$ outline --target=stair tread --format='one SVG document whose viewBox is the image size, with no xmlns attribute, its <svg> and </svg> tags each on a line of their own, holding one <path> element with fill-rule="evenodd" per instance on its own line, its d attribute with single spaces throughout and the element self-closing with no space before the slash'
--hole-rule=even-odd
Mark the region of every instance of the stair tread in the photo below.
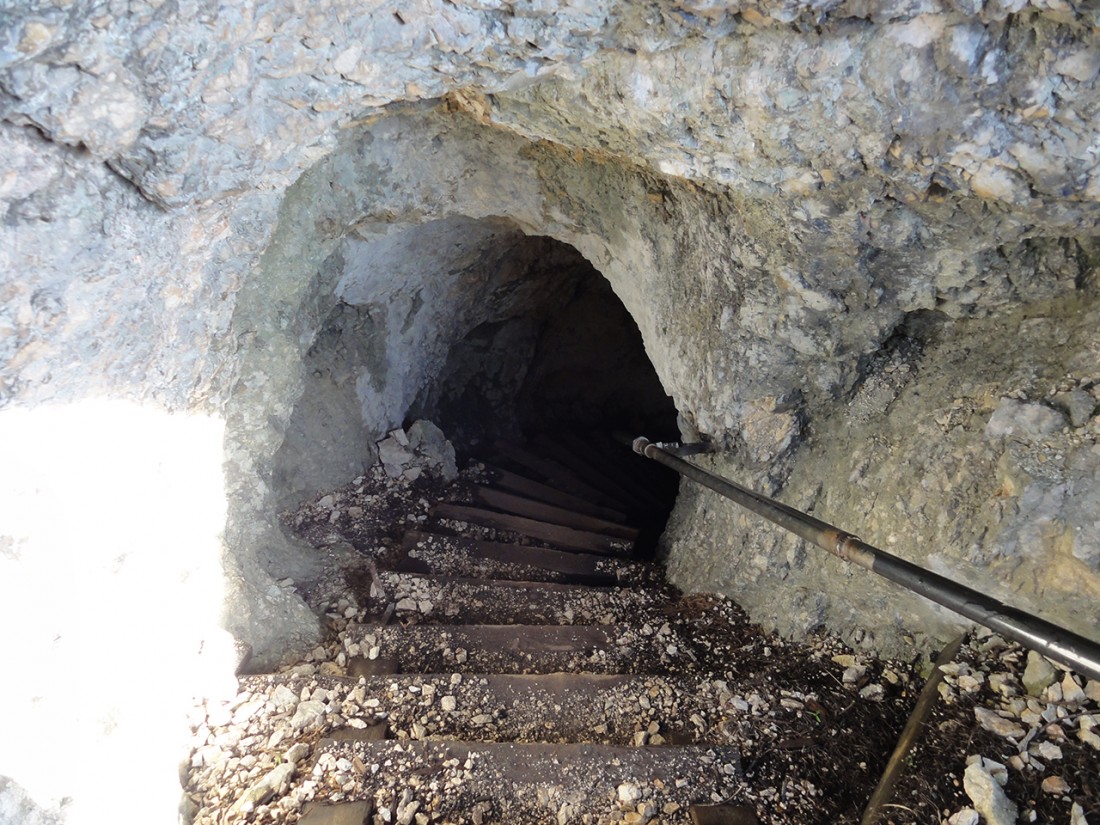
<svg viewBox="0 0 1100 825">
<path fill-rule="evenodd" d="M 625 446 L 620 447 L 613 442 L 605 444 L 602 440 L 589 437 L 583 437 L 575 433 L 566 432 L 559 436 L 560 441 L 586 462 L 596 467 L 607 478 L 630 495 L 653 508 L 665 506 L 665 497 L 653 489 L 652 483 L 643 480 L 643 468 L 630 467 L 627 462 L 633 463 L 632 458 L 663 469 L 662 465 L 644 459 Z"/>
<path fill-rule="evenodd" d="M 485 487 L 477 487 L 474 491 L 475 499 L 480 503 L 513 514 L 580 530 L 593 532 L 633 541 L 637 539 L 639 533 L 637 529 L 626 525 L 523 497 L 517 494 Z"/>
<path fill-rule="evenodd" d="M 469 814 L 480 802 L 485 821 L 511 823 L 580 822 L 585 815 L 602 822 L 621 812 L 621 796 L 651 800 L 666 823 L 689 822 L 687 808 L 693 804 L 710 802 L 713 793 L 720 798 L 734 797 L 743 779 L 737 748 L 696 746 L 640 748 L 590 744 L 473 743 L 456 741 L 346 743 L 324 749 L 324 753 L 341 756 L 361 766 L 348 796 L 371 798 L 380 806 L 405 798 L 405 805 L 434 803 L 433 813 L 447 821 Z M 418 788 L 410 787 L 408 780 L 410 770 L 425 778 Z M 546 792 L 550 786 L 571 788 L 567 798 Z M 431 787 L 450 789 L 446 794 L 433 794 Z"/>
<path fill-rule="evenodd" d="M 372 712 L 385 716 L 393 737 L 416 739 L 443 738 L 484 741 L 588 742 L 625 745 L 639 744 L 638 732 L 654 727 L 658 740 L 648 733 L 639 738 L 646 744 L 696 744 L 713 733 L 690 720 L 707 716 L 731 695 L 722 674 L 701 673 L 682 676 L 566 673 L 540 675 L 465 673 L 456 684 L 450 674 L 408 674 L 364 677 L 362 681 L 348 677 L 251 677 L 256 685 L 289 684 L 297 691 L 311 679 L 358 688 L 377 702 Z M 343 728 L 330 735 L 342 739 L 382 739 L 386 723 L 361 729 Z M 454 697 L 454 710 L 441 710 L 442 696 Z"/>
<path fill-rule="evenodd" d="M 335 804 L 317 803 L 309 803 L 304 810 L 302 816 L 298 821 L 300 825 L 364 825 L 373 808 L 371 800 L 362 800 L 354 802 L 343 802 Z"/>
<path fill-rule="evenodd" d="M 661 638 L 645 635 L 635 628 L 621 625 L 417 625 L 406 627 L 393 626 L 365 628 L 364 646 L 378 646 L 380 655 L 396 658 L 403 673 L 449 672 L 460 669 L 485 673 L 549 673 L 563 671 L 598 673 L 632 673 L 685 672 L 693 669 L 694 662 L 674 631 Z"/>
<path fill-rule="evenodd" d="M 599 465 L 599 460 L 592 461 L 591 449 L 583 445 L 570 444 L 560 438 L 540 434 L 535 438 L 533 445 L 536 450 L 565 467 L 585 483 L 607 496 L 628 506 L 630 510 L 636 511 L 645 508 L 649 504 L 645 499 L 621 484 Z"/>
<path fill-rule="evenodd" d="M 630 540 L 618 538 L 514 515 L 504 514 L 472 506 L 447 503 L 439 503 L 430 510 L 433 517 L 477 524 L 518 533 L 550 543 L 561 549 L 574 549 L 596 554 L 621 556 L 629 553 L 633 545 Z"/>
<path fill-rule="evenodd" d="M 642 583 L 652 576 L 651 565 L 612 557 L 489 541 L 460 536 L 450 536 L 422 531 L 411 531 L 405 535 L 402 545 L 406 552 L 416 553 L 416 558 L 408 561 L 422 562 L 425 569 L 413 572 L 436 572 L 477 575 L 500 579 L 517 577 L 607 585 Z"/>
<path fill-rule="evenodd" d="M 585 499 L 560 490 L 554 487 L 512 472 L 490 465 L 484 464 L 486 475 L 493 486 L 526 496 L 526 497 L 619 523 L 627 523 L 627 515 L 608 507 L 604 507 Z"/>
<path fill-rule="evenodd" d="M 376 616 L 393 603 L 398 617 L 411 616 L 426 623 L 545 624 L 607 624 L 617 621 L 624 622 L 643 613 L 651 612 L 668 602 L 665 593 L 655 588 L 594 587 L 585 585 L 446 576 L 383 570 L 378 577 L 385 593 L 372 596 L 365 594 L 359 595 L 359 603 Z"/>
<path fill-rule="evenodd" d="M 629 505 L 610 496 L 579 478 L 571 471 L 558 462 L 539 456 L 525 448 L 509 442 L 499 441 L 493 444 L 498 453 L 509 461 L 534 472 L 554 485 L 574 495 L 581 496 L 601 505 L 606 506 L 621 512 L 630 511 Z"/>
</svg>

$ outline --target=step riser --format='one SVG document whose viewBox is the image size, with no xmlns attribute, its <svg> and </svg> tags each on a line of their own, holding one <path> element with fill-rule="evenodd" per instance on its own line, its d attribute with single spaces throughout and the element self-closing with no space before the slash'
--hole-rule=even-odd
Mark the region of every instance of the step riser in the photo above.
<svg viewBox="0 0 1100 825">
<path fill-rule="evenodd" d="M 495 448 L 506 460 L 535 473 L 552 485 L 570 493 L 619 512 L 627 512 L 631 509 L 627 503 L 612 498 L 578 478 L 559 463 L 539 457 L 522 448 L 510 444 L 498 443 Z"/>
<path fill-rule="evenodd" d="M 646 499 L 637 495 L 615 482 L 599 464 L 598 459 L 592 464 L 591 450 L 584 447 L 575 452 L 563 442 L 545 437 L 539 437 L 535 443 L 537 448 L 562 465 L 592 487 L 630 507 L 630 513 L 644 509 L 647 505 Z"/>
<path fill-rule="evenodd" d="M 585 531 L 595 532 L 633 542 L 638 536 L 638 530 L 603 519 L 581 514 L 509 493 L 488 488 L 477 488 L 473 494 L 478 503 L 509 513 Z"/>
<path fill-rule="evenodd" d="M 594 504 L 587 500 L 560 491 L 552 487 L 510 472 L 493 467 L 487 467 L 486 472 L 493 486 L 529 498 L 617 523 L 626 523 L 627 519 L 626 514 Z"/>
<path fill-rule="evenodd" d="M 614 483 L 638 500 L 650 507 L 659 508 L 668 503 L 658 491 L 660 487 L 647 477 L 650 468 L 667 469 L 634 453 L 624 446 L 612 452 L 617 445 L 613 444 L 598 446 L 573 434 L 564 434 L 560 440 L 587 463 L 597 468 Z"/>
</svg>

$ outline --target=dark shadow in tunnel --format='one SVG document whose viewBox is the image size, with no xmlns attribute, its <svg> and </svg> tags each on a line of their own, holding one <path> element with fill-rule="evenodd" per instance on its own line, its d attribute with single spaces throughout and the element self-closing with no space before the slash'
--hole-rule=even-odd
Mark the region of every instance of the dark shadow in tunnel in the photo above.
<svg viewBox="0 0 1100 825">
<path fill-rule="evenodd" d="M 438 380 L 421 392 L 409 415 L 409 421 L 425 416 L 435 421 L 453 442 L 461 460 L 489 458 L 501 442 L 521 445 L 569 467 L 571 472 L 611 486 L 633 522 L 643 528 L 642 548 L 652 548 L 664 526 L 678 490 L 675 475 L 636 456 L 612 438 L 612 433 L 644 434 L 652 440 L 678 440 L 677 411 L 648 358 L 637 325 L 608 282 L 575 248 L 551 238 L 531 236 L 516 247 L 509 263 L 526 267 L 525 279 L 540 279 L 545 286 L 533 292 L 539 300 L 517 308 L 511 317 L 478 325 L 452 347 Z"/>
</svg>

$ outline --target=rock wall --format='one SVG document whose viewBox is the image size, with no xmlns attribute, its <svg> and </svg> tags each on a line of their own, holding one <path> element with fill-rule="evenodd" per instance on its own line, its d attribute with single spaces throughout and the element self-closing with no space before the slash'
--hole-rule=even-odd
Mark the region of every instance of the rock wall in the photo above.
<svg viewBox="0 0 1100 825">
<path fill-rule="evenodd" d="M 0 744 L 0 764 L 50 816 L 93 822 L 114 785 L 98 774 L 82 784 L 25 755 L 64 749 L 69 728 L 59 685 L 73 655 L 93 672 L 137 651 L 173 685 L 172 696 L 149 696 L 148 708 L 219 690 L 248 645 L 257 669 L 312 643 L 319 626 L 285 579 L 313 576 L 318 562 L 280 531 L 276 510 L 309 490 L 358 475 L 377 435 L 402 422 L 469 330 L 514 316 L 539 301 L 539 281 L 506 264 L 526 235 L 570 244 L 606 278 L 637 324 L 653 367 L 690 431 L 722 447 L 712 466 L 887 546 L 1095 634 L 1097 611 L 1096 301 L 1100 195 L 1097 134 L 1100 12 L 1068 0 L 763 2 L 427 3 L 364 10 L 361 4 L 169 2 L 68 4 L 34 0 L 0 21 L 0 296 L 0 444 L 8 474 L 0 542 L 5 628 L 23 628 L 54 596 L 79 609 L 51 612 L 34 634 L 5 634 L 5 656 L 55 675 L 3 690 L 8 705 L 39 707 L 24 733 Z M 822 624 L 883 651 L 918 650 L 946 633 L 955 620 L 809 554 L 696 490 L 685 488 L 665 544 L 671 573 L 683 587 L 723 587 L 764 622 L 794 634 Z M 132 703 L 106 690 L 85 692 L 87 763 L 141 740 Z M 116 822 L 170 818 L 175 799 L 170 721 L 160 749 L 127 779 L 157 795 L 116 813 Z"/>
</svg>

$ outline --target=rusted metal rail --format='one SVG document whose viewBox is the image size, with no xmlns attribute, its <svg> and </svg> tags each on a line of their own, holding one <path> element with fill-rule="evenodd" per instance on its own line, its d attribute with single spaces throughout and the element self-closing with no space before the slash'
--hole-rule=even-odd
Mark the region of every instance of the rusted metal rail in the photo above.
<svg viewBox="0 0 1100 825">
<path fill-rule="evenodd" d="M 632 442 L 635 452 L 664 465 L 728 498 L 744 507 L 840 558 L 876 573 L 963 616 L 1093 679 L 1100 679 L 1100 644 L 1073 632 L 883 551 L 836 527 L 681 459 L 642 436 Z"/>
</svg>

